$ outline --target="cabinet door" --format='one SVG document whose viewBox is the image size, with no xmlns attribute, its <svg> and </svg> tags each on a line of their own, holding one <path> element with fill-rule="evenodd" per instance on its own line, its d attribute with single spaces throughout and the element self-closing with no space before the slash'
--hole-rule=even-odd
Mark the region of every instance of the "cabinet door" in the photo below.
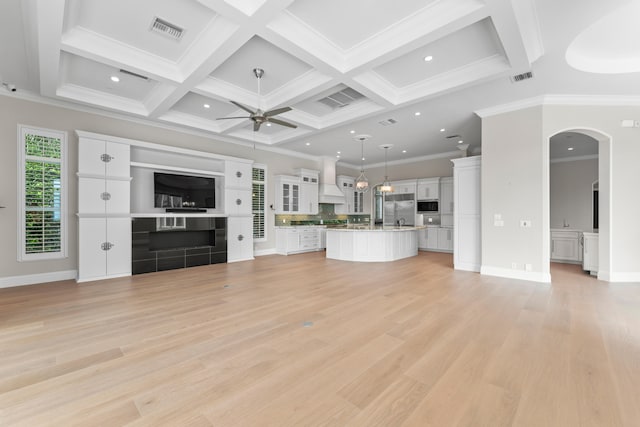
<svg viewBox="0 0 640 427">
<path fill-rule="evenodd" d="M 281 198 L 280 200 L 281 202 L 282 212 L 290 212 L 291 210 L 290 202 L 291 194 L 291 184 L 287 183 L 282 183 L 281 186 L 281 195 L 280 193 Z"/>
<path fill-rule="evenodd" d="M 106 184 L 104 179 L 98 178 L 79 178 L 78 183 L 78 211 L 81 213 L 104 214 L 106 210 Z"/>
<path fill-rule="evenodd" d="M 86 138 L 80 138 L 78 146 L 78 170 L 80 174 L 105 175 L 106 173 L 106 164 L 102 159 L 102 157 L 105 153 L 105 141 Z"/>
<path fill-rule="evenodd" d="M 311 183 L 304 182 L 301 184 L 300 207 L 300 213 L 309 214 L 314 214 L 314 215 L 318 213 L 318 185 Z"/>
<path fill-rule="evenodd" d="M 295 213 L 299 213 L 300 211 L 300 185 L 298 184 L 291 184 L 291 195 L 290 204 L 291 208 L 290 212 Z"/>
<path fill-rule="evenodd" d="M 106 254 L 101 245 L 106 242 L 106 220 L 103 218 L 79 218 L 78 261 L 78 281 L 83 281 L 101 278 L 106 275 Z"/>
<path fill-rule="evenodd" d="M 131 274 L 131 218 L 106 218 L 106 240 L 111 244 L 110 249 L 106 250 L 106 276 L 123 275 Z"/>
<path fill-rule="evenodd" d="M 448 251 L 453 250 L 453 228 L 439 228 L 438 231 L 438 242 L 437 242 L 439 250 Z"/>
<path fill-rule="evenodd" d="M 106 213 L 124 213 L 128 214 L 130 211 L 130 181 L 109 180 L 105 180 L 105 196 Z"/>
<path fill-rule="evenodd" d="M 427 236 L 428 230 L 426 229 L 422 229 L 418 230 L 418 247 L 421 249 L 427 249 L 428 247 L 427 240 Z"/>
<path fill-rule="evenodd" d="M 251 187 L 252 179 L 252 165 L 248 163 L 244 163 L 229 161 L 225 163 L 225 187 L 244 188 L 246 189 Z"/>
<path fill-rule="evenodd" d="M 298 230 L 292 229 L 287 230 L 286 243 L 286 252 L 289 253 L 298 251 L 300 248 L 300 234 Z"/>
<path fill-rule="evenodd" d="M 427 240 L 426 245 L 427 249 L 438 249 L 439 228 L 427 228 Z"/>
<path fill-rule="evenodd" d="M 227 258 L 228 262 L 247 260 L 253 259 L 253 219 L 250 217 L 243 217 L 235 218 L 228 218 L 227 227 Z"/>
<path fill-rule="evenodd" d="M 364 209 L 363 207 L 364 201 L 364 193 L 360 192 L 354 190 L 354 195 L 353 212 L 357 214 L 358 213 L 363 213 Z"/>
<path fill-rule="evenodd" d="M 441 180 L 440 206 L 440 210 L 442 214 L 453 214 L 453 180 Z"/>
<path fill-rule="evenodd" d="M 105 175 L 115 177 L 130 177 L 130 146 L 126 144 L 116 143 L 107 141 L 105 145 L 105 154 L 108 154 L 105 158 Z"/>
<path fill-rule="evenodd" d="M 251 190 L 231 189 L 227 189 L 225 192 L 225 209 L 228 215 L 246 215 L 251 214 Z"/>
<path fill-rule="evenodd" d="M 579 252 L 579 238 L 555 236 L 552 235 L 551 246 L 551 258 L 557 260 L 576 261 L 580 261 Z"/>
</svg>

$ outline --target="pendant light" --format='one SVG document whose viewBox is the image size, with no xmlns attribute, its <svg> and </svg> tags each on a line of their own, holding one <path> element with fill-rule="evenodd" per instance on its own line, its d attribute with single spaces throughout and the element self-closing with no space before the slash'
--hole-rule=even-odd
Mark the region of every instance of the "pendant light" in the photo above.
<svg viewBox="0 0 640 427">
<path fill-rule="evenodd" d="M 392 147 L 394 145 L 390 144 L 380 145 L 381 148 L 385 149 L 385 177 L 383 182 L 381 186 L 379 187 L 380 191 L 384 193 L 393 192 L 393 188 L 390 183 L 388 179 L 387 168 L 387 155 L 388 149 Z"/>
<path fill-rule="evenodd" d="M 353 138 L 361 143 L 361 167 L 360 174 L 356 180 L 355 185 L 355 191 L 362 193 L 366 193 L 369 189 L 369 182 L 364 172 L 364 142 L 371 137 L 368 135 L 359 135 Z"/>
</svg>

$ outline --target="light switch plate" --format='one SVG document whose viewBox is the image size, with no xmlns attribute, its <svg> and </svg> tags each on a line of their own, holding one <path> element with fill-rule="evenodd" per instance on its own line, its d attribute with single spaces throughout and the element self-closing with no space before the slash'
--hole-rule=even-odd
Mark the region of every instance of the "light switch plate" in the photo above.
<svg viewBox="0 0 640 427">
<path fill-rule="evenodd" d="M 530 228 L 532 224 L 531 225 L 531 220 L 521 220 L 520 222 L 520 226 L 524 228 Z"/>
</svg>

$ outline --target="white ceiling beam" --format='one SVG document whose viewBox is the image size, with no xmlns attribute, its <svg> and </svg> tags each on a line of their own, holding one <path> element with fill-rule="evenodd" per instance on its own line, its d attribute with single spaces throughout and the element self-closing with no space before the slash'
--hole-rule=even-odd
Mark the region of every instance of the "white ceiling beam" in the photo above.
<svg viewBox="0 0 640 427">
<path fill-rule="evenodd" d="M 63 29 L 65 4 L 65 0 L 37 0 L 36 7 L 36 17 L 35 22 L 37 30 L 38 61 L 39 69 L 40 94 L 51 97 L 56 95 L 59 78 L 60 50 L 60 42 Z"/>
<path fill-rule="evenodd" d="M 507 58 L 513 70 L 513 74 L 517 74 L 531 70 L 531 64 L 524 44 L 523 35 L 520 30 L 512 5 L 512 1 L 508 0 L 486 0 L 494 26 L 504 49 Z"/>
</svg>

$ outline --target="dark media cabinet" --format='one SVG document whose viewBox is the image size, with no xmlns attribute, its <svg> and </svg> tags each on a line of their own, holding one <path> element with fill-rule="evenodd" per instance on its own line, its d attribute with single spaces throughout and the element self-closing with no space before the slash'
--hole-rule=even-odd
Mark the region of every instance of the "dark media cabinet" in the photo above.
<svg viewBox="0 0 640 427">
<path fill-rule="evenodd" d="M 227 219 L 223 217 L 191 217 L 164 216 L 160 217 L 137 217 L 132 219 L 132 274 L 138 274 L 176 269 L 227 262 L 227 241 L 226 237 Z"/>
</svg>

